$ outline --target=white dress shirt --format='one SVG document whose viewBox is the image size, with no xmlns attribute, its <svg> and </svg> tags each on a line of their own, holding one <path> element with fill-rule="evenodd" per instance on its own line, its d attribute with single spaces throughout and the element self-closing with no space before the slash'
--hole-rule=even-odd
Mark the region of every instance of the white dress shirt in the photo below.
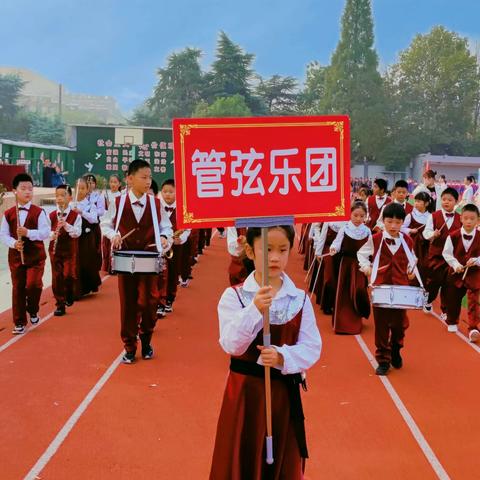
<svg viewBox="0 0 480 480">
<path fill-rule="evenodd" d="M 404 233 L 410 234 L 413 229 L 409 228 L 412 222 L 412 218 L 418 223 L 419 223 L 425 226 L 431 216 L 431 213 L 427 211 L 423 212 L 423 213 L 414 208 L 412 212 L 406 216 L 405 220 L 402 226 L 401 231 Z"/>
<path fill-rule="evenodd" d="M 326 240 L 329 227 L 337 233 L 340 231 L 341 227 L 345 225 L 346 222 L 324 222 L 319 236 L 315 235 L 314 240 L 315 255 L 318 256 L 322 255 Z"/>
<path fill-rule="evenodd" d="M 332 243 L 330 248 L 336 250 L 336 252 L 340 252 L 344 237 L 346 235 L 353 239 L 357 240 L 361 240 L 367 238 L 365 237 L 371 236 L 371 232 L 369 228 L 364 224 L 362 224 L 357 227 L 350 221 L 341 227 L 335 239 Z"/>
<path fill-rule="evenodd" d="M 92 224 L 98 223 L 98 215 L 97 210 L 95 204 L 90 202 L 87 197 L 82 200 L 75 203 L 73 203 L 74 208 L 76 207 L 80 212 L 81 217 L 85 218 L 85 220 Z"/>
<path fill-rule="evenodd" d="M 311 302 L 303 290 L 297 289 L 291 280 L 286 274 L 282 274 L 283 284 L 275 296 L 270 311 L 270 322 L 274 325 L 282 325 L 293 319 L 303 306 L 301 325 L 296 345 L 275 345 L 276 350 L 281 353 L 284 359 L 283 367 L 276 367 L 284 374 L 290 374 L 303 372 L 309 368 L 319 359 L 322 343 Z M 255 296 L 260 287 L 256 281 L 253 272 L 248 277 L 239 292 L 245 307 L 243 308 L 236 293 L 232 287 L 226 289 L 221 298 L 218 307 L 220 334 L 219 343 L 227 354 L 238 356 L 245 352 L 263 327 L 263 316 L 253 302 Z M 262 364 L 259 356 L 257 363 Z"/>
<path fill-rule="evenodd" d="M 105 199 L 101 192 L 95 190 L 89 194 L 88 197 L 90 203 L 94 204 L 97 211 L 97 216 L 102 217 L 105 213 L 106 209 L 105 208 Z"/>
<path fill-rule="evenodd" d="M 467 185 L 462 195 L 462 199 L 461 204 L 463 206 L 470 203 L 473 203 L 473 199 L 474 193 L 472 185 Z"/>
<path fill-rule="evenodd" d="M 116 202 L 111 202 L 111 203 L 107 212 L 102 218 L 101 225 L 102 234 L 111 240 L 116 236 L 116 234 L 114 221 L 116 213 Z M 149 195 L 144 194 L 138 199 L 130 189 L 128 193 L 134 215 L 138 224 L 141 220 L 146 208 L 147 201 L 149 201 Z M 168 216 L 166 216 L 166 212 L 162 212 L 162 210 L 156 214 L 160 213 L 161 217 L 159 224 L 160 235 L 166 236 L 169 243 L 168 249 L 170 247 L 173 234 L 172 225 Z M 133 203 L 140 202 L 141 205 Z"/>
<path fill-rule="evenodd" d="M 42 241 L 49 238 L 51 228 L 50 219 L 43 209 L 39 216 L 37 229 L 28 229 L 27 234 L 27 238 L 32 241 Z M 4 215 L 0 227 L 0 241 L 8 247 L 13 249 L 17 240 L 10 235 L 10 227 Z M 26 210 L 19 210 L 19 225 L 24 226 L 30 208 L 32 204 L 30 202 L 20 207 L 28 209 Z"/>
<path fill-rule="evenodd" d="M 64 228 L 71 238 L 77 238 L 81 236 L 82 230 L 82 219 L 81 215 L 77 215 L 77 216 L 72 226 L 69 222 L 65 224 Z M 64 212 L 64 219 L 66 219 L 71 211 L 70 204 Z M 50 235 L 50 239 L 53 239 L 55 232 L 51 230 Z M 56 212 L 57 217 L 62 214 L 58 208 Z"/>
<path fill-rule="evenodd" d="M 359 250 L 357 253 L 357 258 L 359 262 L 360 270 L 365 273 L 372 267 L 372 262 L 370 259 L 374 254 L 374 248 L 373 237 L 371 236 L 363 246 Z M 395 238 L 393 237 L 385 231 L 382 234 L 384 239 L 393 239 L 395 243 L 391 245 L 386 244 L 389 249 L 393 255 L 398 251 L 401 246 L 401 240 L 400 236 Z M 411 255 L 414 260 L 416 259 L 415 255 L 411 251 Z"/>
<path fill-rule="evenodd" d="M 167 207 L 176 209 L 176 201 L 171 204 L 167 204 L 161 195 L 160 197 L 159 197 L 162 209 L 162 219 L 165 214 L 170 220 L 172 213 L 174 212 L 170 211 L 165 210 Z M 180 241 L 180 245 L 183 245 L 187 241 L 191 231 L 190 229 L 185 229 L 182 234 L 178 237 Z M 173 225 L 172 223 L 172 227 L 173 229 Z"/>
<path fill-rule="evenodd" d="M 454 253 L 453 244 L 449 235 L 446 240 L 442 254 L 445 260 L 451 268 L 455 271 L 459 267 L 465 267 L 455 258 Z M 461 230 L 462 238 L 463 245 L 467 254 L 473 242 L 476 235 L 480 235 L 480 232 L 476 229 L 469 233 L 466 232 L 462 226 Z M 472 257 L 475 261 L 475 265 L 480 267 L 480 257 Z M 468 235 L 472 236 L 472 240 L 466 240 L 462 235 Z"/>
<path fill-rule="evenodd" d="M 227 227 L 226 231 L 227 235 L 227 245 L 228 253 L 232 256 L 238 257 L 244 251 L 244 247 L 238 243 L 238 233 L 236 227 Z"/>
<path fill-rule="evenodd" d="M 433 236 L 435 230 L 434 227 L 433 220 L 433 216 L 431 215 L 428 219 L 425 227 L 423 230 L 423 235 L 426 240 L 430 240 Z M 446 227 L 443 227 L 443 223 L 440 227 L 441 228 L 445 228 L 450 229 L 453 223 L 455 216 L 447 217 L 446 214 L 447 213 L 445 210 L 441 209 Z M 456 213 L 454 212 L 447 212 L 450 213 Z"/>
</svg>

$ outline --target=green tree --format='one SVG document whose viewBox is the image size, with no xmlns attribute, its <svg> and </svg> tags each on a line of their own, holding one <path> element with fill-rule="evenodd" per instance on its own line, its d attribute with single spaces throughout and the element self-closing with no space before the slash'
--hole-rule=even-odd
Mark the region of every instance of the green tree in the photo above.
<svg viewBox="0 0 480 480">
<path fill-rule="evenodd" d="M 204 101 L 200 102 L 197 106 L 194 113 L 194 117 L 242 117 L 251 116 L 252 113 L 243 97 L 237 94 L 232 96 L 219 98 L 210 105 Z"/>
<path fill-rule="evenodd" d="M 137 110 L 134 115 L 134 122 L 138 124 L 169 127 L 173 118 L 180 117 L 190 117 L 195 107 L 202 98 L 204 86 L 203 74 L 200 65 L 201 50 L 193 48 L 187 48 L 177 53 L 172 53 L 168 58 L 166 67 L 157 69 L 158 81 L 151 98 L 146 101 L 146 105 Z"/>
<path fill-rule="evenodd" d="M 257 96 L 263 101 L 267 108 L 269 113 L 275 115 L 286 115 L 294 113 L 297 111 L 298 92 L 298 81 L 293 77 L 289 76 L 283 77 L 279 75 L 273 75 L 272 77 L 265 80 L 261 79 L 255 90 Z"/>
<path fill-rule="evenodd" d="M 52 118 L 42 116 L 36 113 L 31 113 L 28 115 L 29 121 L 28 140 L 32 142 L 51 144 L 61 145 L 65 143 L 65 125 L 58 117 Z"/>
<path fill-rule="evenodd" d="M 378 57 L 374 47 L 373 23 L 370 0 L 347 0 L 341 23 L 341 38 L 332 57 L 331 66 L 326 70 L 324 107 L 326 112 L 351 115 L 352 156 L 356 161 L 365 157 L 371 160 L 377 160 L 382 149 L 384 140 L 385 102 L 381 77 L 378 71 Z"/>
<path fill-rule="evenodd" d="M 308 114 L 312 115 L 325 113 L 326 109 L 325 104 L 325 82 L 326 72 L 328 67 L 320 65 L 317 61 L 307 64 L 306 78 L 303 90 L 300 92 L 298 100 L 298 109 L 304 114 Z"/>
<path fill-rule="evenodd" d="M 388 155 L 390 163 L 401 162 L 405 163 L 418 154 L 428 152 L 439 154 L 461 154 L 465 152 L 465 144 L 474 134 L 475 110 L 478 106 L 479 76 L 476 58 L 470 53 L 466 39 L 441 27 L 435 27 L 427 35 L 417 35 L 407 49 L 401 53 L 398 63 L 392 66 L 385 77 L 386 90 L 389 102 L 388 135 L 389 150 Z"/>
<path fill-rule="evenodd" d="M 24 130 L 24 123 L 19 120 L 18 117 L 22 110 L 18 103 L 19 96 L 25 83 L 18 75 L 8 75 L 0 75 L 0 136 L 13 138 L 15 139 L 21 137 Z"/>
<path fill-rule="evenodd" d="M 236 95 L 242 96 L 250 109 L 253 113 L 258 114 L 265 113 L 265 109 L 260 99 L 253 95 L 251 84 L 255 77 L 252 65 L 255 55 L 245 52 L 239 45 L 235 44 L 222 30 L 219 35 L 217 45 L 216 58 L 212 65 L 211 71 L 206 74 L 206 96 L 205 100 L 210 104 L 219 98 L 224 98 Z"/>
</svg>

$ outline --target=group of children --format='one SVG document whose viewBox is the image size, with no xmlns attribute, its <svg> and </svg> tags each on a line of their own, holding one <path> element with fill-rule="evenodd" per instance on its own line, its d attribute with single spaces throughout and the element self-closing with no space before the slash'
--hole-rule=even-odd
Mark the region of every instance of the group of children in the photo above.
<svg viewBox="0 0 480 480">
<path fill-rule="evenodd" d="M 135 357 L 137 333 L 142 341 L 144 358 L 151 358 L 150 338 L 157 319 L 172 311 L 178 284 L 186 288 L 192 276 L 192 268 L 205 247 L 210 243 L 211 230 L 176 230 L 175 184 L 172 179 L 165 180 L 159 192 L 147 162 L 136 160 L 131 163 L 126 179 L 127 188 L 122 189 L 121 178 L 113 174 L 109 180 L 109 189 L 105 194 L 97 190 L 95 177 L 89 174 L 77 180 L 74 191 L 67 185 L 58 185 L 55 190 L 56 209 L 49 214 L 43 209 L 33 204 L 33 180 L 27 173 L 16 175 L 12 185 L 17 204 L 5 212 L 0 228 L 0 240 L 9 248 L 8 258 L 12 281 L 13 335 L 24 334 L 29 320 L 32 325 L 39 323 L 39 307 L 43 284 L 42 280 L 47 257 L 43 241 L 49 240 L 48 249 L 52 273 L 52 288 L 56 303 L 55 316 L 65 316 L 66 309 L 85 295 L 98 292 L 101 282 L 101 272 L 110 273 L 112 248 L 121 248 L 125 250 L 155 250 L 156 242 L 150 235 L 154 230 L 154 221 L 148 200 L 151 194 L 155 199 L 161 237 L 160 246 L 165 258 L 166 268 L 157 275 L 118 275 L 121 310 L 121 334 L 126 350 L 124 363 L 132 363 Z M 126 207 L 117 225 L 115 214 L 123 192 L 127 198 L 130 210 Z M 136 232 L 121 242 L 117 239 L 132 229 Z"/>
<path fill-rule="evenodd" d="M 474 343 L 480 339 L 480 218 L 478 206 L 467 201 L 460 204 L 457 190 L 447 187 L 441 189 L 436 197 L 437 190 L 428 183 L 432 172 L 426 171 L 425 188 L 420 188 L 414 196 L 412 205 L 408 200 L 408 184 L 403 179 L 396 182 L 389 196 L 387 192 L 387 181 L 381 178 L 374 181 L 372 194 L 365 188 L 360 188 L 352 204 L 350 221 L 305 225 L 302 231 L 301 251 L 305 254 L 305 267 L 310 290 L 316 294 L 316 301 L 325 314 L 332 315 L 333 330 L 339 334 L 359 334 L 362 328 L 362 319 L 368 318 L 372 309 L 375 326 L 376 357 L 379 364 L 377 374 L 385 375 L 391 366 L 401 368 L 403 362 L 400 353 L 405 332 L 408 327 L 408 318 L 403 308 L 379 308 L 370 304 L 368 285 L 425 286 L 427 296 L 423 311 L 435 314 L 432 304 L 440 296 L 441 319 L 446 323 L 448 332 L 457 332 L 463 298 L 468 298 L 468 322 L 469 340 Z"/>
</svg>

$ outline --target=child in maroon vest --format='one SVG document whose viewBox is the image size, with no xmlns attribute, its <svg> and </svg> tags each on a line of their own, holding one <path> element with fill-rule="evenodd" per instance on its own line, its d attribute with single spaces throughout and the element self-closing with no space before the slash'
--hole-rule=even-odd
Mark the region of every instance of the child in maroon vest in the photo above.
<svg viewBox="0 0 480 480">
<path fill-rule="evenodd" d="M 393 189 L 391 195 L 393 202 L 402 205 L 407 215 L 411 213 L 414 207 L 408 202 L 408 183 L 404 180 L 398 180 L 395 184 Z M 377 229 L 382 230 L 384 229 L 383 220 L 383 210 L 390 202 L 386 202 L 382 208 L 376 224 Z"/>
<path fill-rule="evenodd" d="M 170 220 L 162 215 L 160 200 L 148 194 L 152 181 L 150 164 L 143 160 L 135 160 L 130 163 L 127 176 L 128 192 L 117 198 L 110 206 L 101 223 L 102 233 L 111 240 L 113 249 L 119 249 L 131 251 L 156 251 L 156 245 L 166 251 L 171 243 L 172 232 Z M 121 335 L 125 348 L 125 353 L 122 359 L 123 363 L 130 364 L 134 362 L 137 348 L 137 334 L 139 334 L 142 346 L 142 358 L 147 359 L 153 358 L 153 349 L 150 343 L 157 317 L 156 313 L 158 302 L 158 275 L 152 274 L 118 274 L 118 283 L 121 313 Z M 158 238 L 155 232 L 158 225 Z M 121 213 L 117 220 L 120 209 Z"/>
<path fill-rule="evenodd" d="M 339 256 L 340 262 L 332 324 L 335 333 L 356 335 L 362 332 L 362 318 L 368 318 L 370 314 L 370 304 L 366 278 L 358 269 L 357 251 L 366 243 L 371 236 L 371 232 L 365 224 L 367 212 L 365 203 L 356 201 L 351 206 L 351 220 L 340 229 L 330 248 L 330 254 Z"/>
<path fill-rule="evenodd" d="M 447 313 L 447 298 L 443 287 L 447 283 L 448 265 L 443 256 L 443 251 L 448 235 L 461 228 L 460 216 L 455 211 L 456 206 L 458 199 L 458 193 L 455 189 L 448 187 L 441 193 L 441 199 L 442 209 L 434 212 L 427 222 L 426 226 L 423 230 L 423 235 L 425 239 L 430 241 L 427 266 L 428 275 L 426 286 L 428 293 L 428 299 L 424 309 L 427 313 L 431 311 L 432 307 L 432 303 L 438 295 L 440 289 L 440 297 L 441 303 L 442 319 L 446 321 Z"/>
<path fill-rule="evenodd" d="M 230 285 L 233 286 L 243 283 L 248 276 L 254 269 L 253 262 L 245 255 L 246 235 L 247 228 L 228 227 L 226 232 L 227 234 L 227 248 L 230 255 L 230 264 L 228 269 Z"/>
<path fill-rule="evenodd" d="M 299 387 L 302 382 L 301 374 L 319 359 L 321 348 L 321 340 L 311 303 L 305 292 L 298 289 L 284 272 L 295 237 L 294 228 L 287 225 L 268 229 L 268 244 L 269 286 L 259 287 L 262 277 L 261 228 L 249 228 L 247 234 L 247 255 L 255 262 L 255 271 L 248 277 L 243 285 L 228 288 L 223 294 L 218 306 L 220 329 L 220 343 L 225 352 L 230 355 L 230 369 L 218 423 L 210 476 L 210 480 L 239 479 L 257 480 L 268 479 L 299 480 L 303 478 L 305 460 L 308 456 Z M 273 441 L 274 463 L 267 466 L 265 459 L 265 406 L 264 369 L 261 365 L 270 367 L 271 383 Z M 271 347 L 263 347 L 263 312 L 270 308 L 271 332 Z"/>
<path fill-rule="evenodd" d="M 369 197 L 367 202 L 368 214 L 368 219 L 367 226 L 373 231 L 376 227 L 377 222 L 381 211 L 383 207 L 391 202 L 391 200 L 387 195 L 386 190 L 387 192 L 388 182 L 381 178 L 379 178 L 374 180 L 373 187 L 373 195 Z"/>
<path fill-rule="evenodd" d="M 479 209 L 473 204 L 468 204 L 463 207 L 461 216 L 462 228 L 451 233 L 447 239 L 443 251 L 443 256 L 450 268 L 446 286 L 446 295 L 448 299 L 447 310 L 447 319 L 448 331 L 454 333 L 458 330 L 457 326 L 461 311 L 462 298 L 468 292 L 468 309 L 469 341 L 474 342 L 480 339 L 480 232 L 476 229 L 479 219 Z"/>
<path fill-rule="evenodd" d="M 78 213 L 72 210 L 70 205 L 72 192 L 71 187 L 66 185 L 61 185 L 56 188 L 56 198 L 57 210 L 50 213 L 51 230 L 49 252 L 52 269 L 52 288 L 56 301 L 56 309 L 54 313 L 55 316 L 63 316 L 65 313 L 65 306 L 71 306 L 74 301 L 74 293 L 75 283 L 77 279 L 77 268 L 78 240 L 82 231 L 82 218 Z"/>
<path fill-rule="evenodd" d="M 190 230 L 177 230 L 176 213 L 175 184 L 173 179 L 168 179 L 163 182 L 161 189 L 161 196 L 160 200 L 165 216 L 169 218 L 172 225 L 173 233 L 173 243 L 170 255 L 167 256 L 166 287 L 165 295 L 161 300 L 161 305 L 164 305 L 164 310 L 167 314 L 173 311 L 173 304 L 176 297 L 179 278 L 183 257 L 186 253 L 184 246 L 190 234 Z"/>
<path fill-rule="evenodd" d="M 50 231 L 50 222 L 44 210 L 37 206 L 32 204 L 33 194 L 33 180 L 28 174 L 22 173 L 14 177 L 13 188 L 18 204 L 18 218 L 15 206 L 5 211 L 0 228 L 0 240 L 9 248 L 8 259 L 12 281 L 12 307 L 14 327 L 12 334 L 24 334 L 27 323 L 27 311 L 30 316 L 30 322 L 36 325 L 39 321 L 38 310 L 43 285 L 42 281 L 46 256 L 45 249 L 43 241 L 48 238 Z"/>
<path fill-rule="evenodd" d="M 383 215 L 385 230 L 374 235 L 362 247 L 357 254 L 361 271 L 369 277 L 372 273 L 372 263 L 379 254 L 377 274 L 371 280 L 372 285 L 412 285 L 415 278 L 414 269 L 415 257 L 412 251 L 413 245 L 411 238 L 402 234 L 401 229 L 405 216 L 405 209 L 400 205 L 393 203 L 385 207 Z M 403 363 L 400 351 L 404 344 L 405 330 L 410 326 L 405 309 L 383 308 L 373 306 L 375 329 L 376 357 L 378 364 L 376 375 L 386 375 L 391 365 L 398 369 L 402 367 Z"/>
</svg>

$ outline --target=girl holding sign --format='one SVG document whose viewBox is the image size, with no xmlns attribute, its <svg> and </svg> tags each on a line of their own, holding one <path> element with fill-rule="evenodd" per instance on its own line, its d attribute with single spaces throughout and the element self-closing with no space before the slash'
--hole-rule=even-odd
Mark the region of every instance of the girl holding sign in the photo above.
<svg viewBox="0 0 480 480">
<path fill-rule="evenodd" d="M 247 478 L 251 480 L 270 478 L 287 478 L 291 480 L 300 480 L 303 476 L 305 460 L 308 456 L 299 386 L 304 383 L 302 374 L 319 359 L 322 344 L 311 303 L 306 293 L 295 286 L 285 272 L 295 235 L 293 227 L 279 226 L 268 229 L 268 259 L 270 286 L 260 287 L 263 271 L 263 255 L 260 228 L 248 228 L 247 235 L 246 255 L 255 263 L 255 271 L 250 274 L 242 285 L 228 288 L 221 297 L 218 307 L 220 331 L 220 344 L 227 354 L 231 355 L 230 369 L 219 419 L 210 476 L 211 480 Z M 271 367 L 272 414 L 274 463 L 269 466 L 265 460 L 265 442 L 266 426 L 264 372 L 263 366 Z M 270 318 L 271 348 L 263 348 L 263 312 L 270 308 Z"/>
</svg>

